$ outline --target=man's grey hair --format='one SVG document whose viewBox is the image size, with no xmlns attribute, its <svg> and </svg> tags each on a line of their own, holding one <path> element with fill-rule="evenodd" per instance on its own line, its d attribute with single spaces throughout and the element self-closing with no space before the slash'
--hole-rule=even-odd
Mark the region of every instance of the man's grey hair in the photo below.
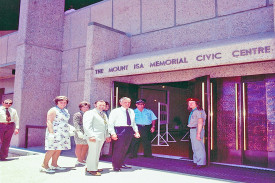
<svg viewBox="0 0 275 183">
<path fill-rule="evenodd" d="M 123 97 L 119 100 L 120 104 L 123 100 L 127 100 L 126 99 L 131 101 L 131 99 L 127 97 Z"/>
<path fill-rule="evenodd" d="M 103 100 L 99 100 L 94 103 L 97 104 L 99 102 L 104 102 L 105 104 L 105 101 Z"/>
</svg>

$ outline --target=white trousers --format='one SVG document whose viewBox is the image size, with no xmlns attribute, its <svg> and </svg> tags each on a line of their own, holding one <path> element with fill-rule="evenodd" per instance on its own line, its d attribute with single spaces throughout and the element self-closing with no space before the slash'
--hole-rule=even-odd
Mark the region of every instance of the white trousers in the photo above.
<svg viewBox="0 0 275 183">
<path fill-rule="evenodd" d="M 92 142 L 88 140 L 87 140 L 89 148 L 88 151 L 88 153 L 86 161 L 87 171 L 98 171 L 98 166 L 100 155 L 100 153 L 102 146 L 104 142 L 105 141 L 102 141 L 96 140 L 96 142 Z"/>
<path fill-rule="evenodd" d="M 205 133 L 204 129 L 202 129 L 201 134 L 201 139 L 200 141 L 196 139 L 197 129 L 190 129 L 190 137 L 192 146 L 193 154 L 193 162 L 198 165 L 206 165 L 206 157 L 205 146 L 203 142 L 204 135 Z"/>
</svg>

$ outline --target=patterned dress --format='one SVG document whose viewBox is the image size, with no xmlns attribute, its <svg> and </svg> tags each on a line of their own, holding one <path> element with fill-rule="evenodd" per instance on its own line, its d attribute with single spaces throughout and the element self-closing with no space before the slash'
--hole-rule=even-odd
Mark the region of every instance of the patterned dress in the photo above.
<svg viewBox="0 0 275 183">
<path fill-rule="evenodd" d="M 49 140 L 48 137 L 49 133 L 48 129 L 46 129 L 45 146 L 45 150 L 67 150 L 71 149 L 71 145 L 70 138 L 68 121 L 70 117 L 70 114 L 69 114 L 67 109 L 61 109 L 56 106 L 56 107 L 51 108 L 54 109 L 56 113 L 56 116 L 53 122 L 52 121 L 53 126 L 54 136 L 54 140 Z"/>
<path fill-rule="evenodd" d="M 75 144 L 87 144 L 87 141 L 85 139 L 79 138 L 77 132 L 80 132 L 84 134 L 83 123 L 83 114 L 85 114 L 81 111 L 82 112 L 78 112 L 74 114 L 73 118 L 73 122 L 74 126 L 76 129 L 75 135 L 74 136 Z"/>
</svg>

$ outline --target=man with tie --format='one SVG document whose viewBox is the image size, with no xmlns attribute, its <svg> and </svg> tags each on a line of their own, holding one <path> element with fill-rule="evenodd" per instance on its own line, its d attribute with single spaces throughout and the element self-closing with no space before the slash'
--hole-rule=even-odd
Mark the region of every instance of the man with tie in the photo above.
<svg viewBox="0 0 275 183">
<path fill-rule="evenodd" d="M 0 159 L 1 161 L 5 161 L 8 156 L 8 153 L 11 140 L 13 133 L 15 134 L 15 135 L 19 133 L 19 119 L 17 113 L 17 112 L 15 109 L 11 108 L 12 103 L 13 103 L 11 99 L 7 99 L 2 102 L 2 106 L 0 108 Z"/>
<path fill-rule="evenodd" d="M 102 169 L 98 169 L 98 165 L 99 161 L 100 153 L 102 146 L 105 140 L 108 142 L 112 141 L 108 132 L 108 120 L 106 115 L 103 111 L 105 108 L 105 102 L 102 100 L 100 100 L 95 103 L 96 108 L 92 110 L 85 112 L 83 116 L 83 127 L 84 131 L 88 144 L 89 147 L 88 154 L 86 161 L 87 169 L 86 168 L 86 173 L 96 176 L 100 176 L 102 171 L 104 171 Z"/>
<path fill-rule="evenodd" d="M 140 137 L 137 126 L 135 122 L 135 114 L 133 110 L 129 108 L 131 104 L 131 99 L 127 97 L 124 97 L 119 100 L 121 107 L 117 108 L 111 111 L 109 119 L 109 125 L 108 129 L 110 134 L 113 141 L 113 149 L 112 162 L 113 170 L 116 171 L 121 171 L 121 168 L 131 168 L 123 164 L 130 144 L 133 136 L 136 138 Z"/>
</svg>

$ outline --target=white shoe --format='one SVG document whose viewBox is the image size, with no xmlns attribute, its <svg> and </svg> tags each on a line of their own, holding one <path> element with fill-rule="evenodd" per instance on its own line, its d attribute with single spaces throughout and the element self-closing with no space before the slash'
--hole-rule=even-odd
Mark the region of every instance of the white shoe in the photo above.
<svg viewBox="0 0 275 183">
<path fill-rule="evenodd" d="M 57 166 L 59 167 L 51 166 L 50 169 L 53 170 L 66 170 L 66 168 L 62 167 Z"/>
<path fill-rule="evenodd" d="M 76 165 L 86 165 L 86 163 L 79 162 L 78 159 L 75 164 Z"/>
<path fill-rule="evenodd" d="M 55 171 L 49 168 L 47 169 L 43 167 L 40 167 L 40 172 L 53 173 L 55 173 Z"/>
</svg>

